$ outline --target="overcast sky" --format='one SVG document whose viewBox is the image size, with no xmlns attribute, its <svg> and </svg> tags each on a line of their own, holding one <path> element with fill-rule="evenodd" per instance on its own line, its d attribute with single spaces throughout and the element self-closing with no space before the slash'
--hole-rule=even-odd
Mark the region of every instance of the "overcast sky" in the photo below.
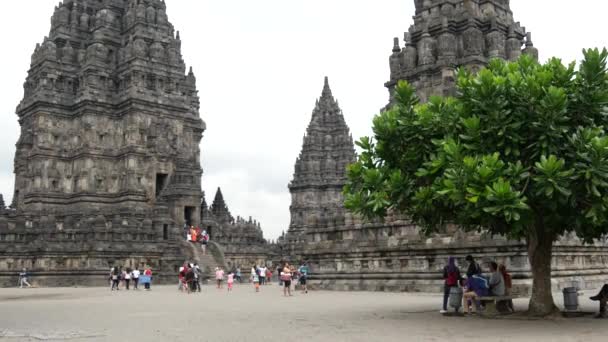
<svg viewBox="0 0 608 342">
<path fill-rule="evenodd" d="M 388 58 L 391 52 L 393 37 L 401 37 L 411 24 L 414 11 L 413 0 L 166 0 L 170 20 L 181 34 L 184 59 L 195 70 L 201 102 L 201 114 L 208 127 L 202 142 L 203 186 L 209 203 L 220 185 L 232 215 L 252 216 L 261 222 L 266 238 L 275 238 L 288 228 L 290 197 L 287 187 L 316 98 L 321 94 L 324 75 L 329 76 L 333 93 L 338 99 L 355 138 L 370 134 L 371 119 L 387 103 L 388 93 L 382 85 L 389 79 Z M 0 30 L 3 34 L 0 93 L 0 107 L 3 117 L 0 129 L 0 191 L 10 204 L 14 186 L 13 165 L 14 146 L 18 138 L 19 130 L 15 108 L 23 96 L 22 87 L 34 47 L 49 32 L 51 15 L 59 0 L 18 0 L 4 3 L 0 16 Z M 608 46 L 606 19 L 608 4 L 607 0 L 511 0 L 515 18 L 532 33 L 535 46 L 539 48 L 542 61 L 554 55 L 568 61 L 581 59 L 582 48 Z"/>
</svg>

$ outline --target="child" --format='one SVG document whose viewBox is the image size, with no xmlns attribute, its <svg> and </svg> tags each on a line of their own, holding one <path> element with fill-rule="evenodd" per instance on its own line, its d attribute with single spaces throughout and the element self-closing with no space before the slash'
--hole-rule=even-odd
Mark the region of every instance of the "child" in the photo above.
<svg viewBox="0 0 608 342">
<path fill-rule="evenodd" d="M 254 285 L 256 293 L 260 291 L 260 281 L 259 277 L 257 273 L 253 273 L 255 274 L 252 274 L 252 281 Z"/>
<path fill-rule="evenodd" d="M 227 278 L 228 292 L 231 292 L 233 287 L 234 279 L 234 275 L 232 272 L 228 274 Z"/>
<path fill-rule="evenodd" d="M 224 271 L 220 267 L 216 268 L 216 273 L 217 289 L 221 289 L 224 275 Z"/>
</svg>

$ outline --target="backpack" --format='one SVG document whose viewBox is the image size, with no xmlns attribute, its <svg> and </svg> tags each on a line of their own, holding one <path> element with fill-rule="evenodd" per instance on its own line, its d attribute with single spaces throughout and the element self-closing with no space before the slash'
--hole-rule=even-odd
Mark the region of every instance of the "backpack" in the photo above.
<svg viewBox="0 0 608 342">
<path fill-rule="evenodd" d="M 451 271 L 453 272 L 448 272 L 448 275 L 446 281 L 446 285 L 451 286 L 457 286 L 458 284 L 459 276 L 459 272 L 455 271 Z"/>
</svg>

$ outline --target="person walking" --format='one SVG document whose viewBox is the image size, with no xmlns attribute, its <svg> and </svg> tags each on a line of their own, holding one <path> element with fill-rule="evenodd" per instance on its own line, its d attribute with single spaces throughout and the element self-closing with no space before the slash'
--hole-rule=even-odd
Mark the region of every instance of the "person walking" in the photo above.
<svg viewBox="0 0 608 342">
<path fill-rule="evenodd" d="M 152 272 L 151 268 L 148 266 L 147 266 L 144 271 L 144 274 L 146 277 L 144 284 L 146 292 L 151 290 Z"/>
<path fill-rule="evenodd" d="M 260 283 L 260 285 L 265 285 L 266 273 L 266 267 L 264 266 L 260 266 L 260 267 L 258 270 L 259 277 Z"/>
<path fill-rule="evenodd" d="M 236 281 L 239 281 L 237 282 L 242 283 L 242 275 L 240 267 L 237 267 L 236 272 Z"/>
<path fill-rule="evenodd" d="M 121 274 L 120 268 L 121 267 L 117 266 L 115 268 L 114 266 L 111 276 L 112 284 L 111 291 L 115 291 L 114 290 L 118 291 L 119 289 L 120 276 Z"/>
<path fill-rule="evenodd" d="M 126 290 L 129 290 L 130 288 L 130 284 L 132 275 L 131 271 L 132 272 L 130 268 L 127 268 L 125 274 L 124 272 L 125 286 Z"/>
<path fill-rule="evenodd" d="M 281 279 L 284 285 L 284 287 L 283 292 L 285 297 L 290 296 L 292 296 L 291 291 L 292 274 L 291 270 L 290 265 L 286 262 L 280 274 Z"/>
<path fill-rule="evenodd" d="M 224 272 L 222 268 L 220 267 L 216 267 L 216 271 L 215 273 L 217 285 L 217 289 L 221 289 L 223 288 L 222 284 L 224 276 Z"/>
<path fill-rule="evenodd" d="M 138 267 L 134 267 L 136 268 L 131 272 L 131 278 L 133 283 L 134 289 L 134 290 L 138 290 L 138 285 L 140 274 Z"/>
<path fill-rule="evenodd" d="M 299 283 L 302 288 L 302 293 L 306 294 L 308 293 L 307 286 L 307 280 L 309 272 L 309 268 L 306 262 L 302 262 L 302 263 L 298 270 L 299 275 Z"/>
<path fill-rule="evenodd" d="M 201 284 L 200 280 L 202 273 L 202 272 L 198 264 L 199 263 L 195 263 L 193 267 L 194 275 L 194 287 L 193 291 L 198 291 L 200 294 L 201 290 Z"/>
<path fill-rule="evenodd" d="M 230 272 L 227 277 L 227 288 L 228 292 L 231 292 L 233 288 L 234 278 L 234 273 Z"/>
<path fill-rule="evenodd" d="M 253 273 L 252 276 L 252 280 L 251 278 L 252 283 L 254 286 L 255 291 L 257 294 L 260 290 L 260 278 L 258 274 L 257 273 Z"/>
<path fill-rule="evenodd" d="M 444 288 L 443 305 L 442 309 L 440 313 L 444 314 L 448 312 L 448 301 L 450 294 L 451 289 L 458 286 L 459 281 L 461 280 L 461 276 L 459 268 L 456 265 L 456 261 L 455 257 L 449 257 L 447 265 L 445 266 L 443 270 Z"/>
<path fill-rule="evenodd" d="M 20 288 L 23 288 L 25 286 L 28 288 L 32 287 L 31 286 L 31 285 L 28 281 L 28 276 L 27 269 L 25 268 L 23 268 L 21 272 L 19 274 L 19 284 Z"/>
</svg>

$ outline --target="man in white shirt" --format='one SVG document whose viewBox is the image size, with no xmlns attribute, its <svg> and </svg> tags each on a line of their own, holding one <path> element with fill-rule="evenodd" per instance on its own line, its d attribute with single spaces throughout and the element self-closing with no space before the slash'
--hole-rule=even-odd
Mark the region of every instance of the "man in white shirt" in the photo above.
<svg viewBox="0 0 608 342">
<path fill-rule="evenodd" d="M 266 268 L 265 266 L 261 266 L 259 269 L 259 275 L 260 285 L 265 285 L 266 273 Z"/>
<path fill-rule="evenodd" d="M 24 267 L 21 273 L 19 273 L 20 280 L 19 282 L 20 284 L 20 288 L 23 288 L 23 286 L 31 287 L 31 286 L 27 280 L 27 271 Z"/>
<path fill-rule="evenodd" d="M 141 274 L 137 267 L 132 272 L 132 278 L 135 291 L 136 290 L 138 289 L 138 283 L 140 274 Z"/>
</svg>

